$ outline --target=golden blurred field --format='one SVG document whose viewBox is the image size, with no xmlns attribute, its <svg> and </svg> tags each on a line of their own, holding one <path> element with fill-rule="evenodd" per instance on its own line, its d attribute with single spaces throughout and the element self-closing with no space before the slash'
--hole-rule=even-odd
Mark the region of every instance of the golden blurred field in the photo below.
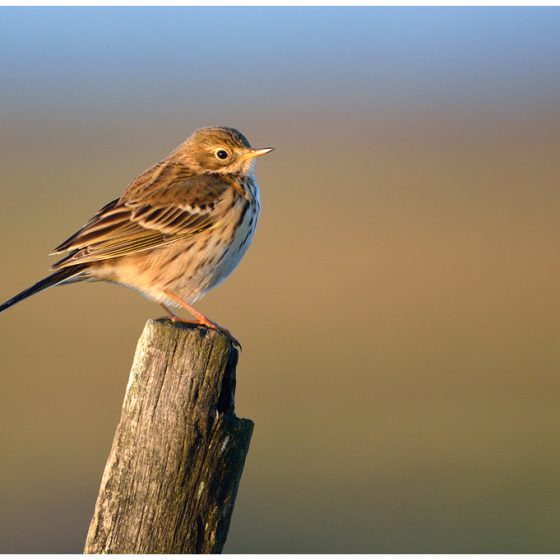
<svg viewBox="0 0 560 560">
<path fill-rule="evenodd" d="M 285 70 L 283 54 L 268 67 L 255 69 L 253 93 L 245 100 L 220 100 L 130 99 L 111 92 L 97 105 L 85 95 L 66 107 L 3 99 L 0 128 L 2 301 L 46 274 L 50 261 L 46 254 L 147 167 L 164 156 L 198 125 L 221 124 L 239 127 L 256 146 L 273 145 L 277 151 L 258 162 L 257 175 L 262 192 L 263 211 L 253 246 L 233 276 L 198 305 L 202 311 L 231 330 L 244 344 L 238 370 L 237 413 L 257 423 L 230 530 L 227 552 L 558 552 L 559 448 L 559 287 L 558 240 L 560 152 L 559 90 L 544 82 L 539 100 L 514 93 L 482 103 L 458 99 L 434 104 L 368 96 L 368 91 L 324 90 L 324 96 L 311 99 L 296 88 L 267 97 L 258 79 Z M 113 286 L 91 284 L 54 288 L 0 315 L 0 552 L 80 552 L 120 409 L 135 344 L 146 319 L 162 315 L 161 309 L 132 292 Z"/>
</svg>

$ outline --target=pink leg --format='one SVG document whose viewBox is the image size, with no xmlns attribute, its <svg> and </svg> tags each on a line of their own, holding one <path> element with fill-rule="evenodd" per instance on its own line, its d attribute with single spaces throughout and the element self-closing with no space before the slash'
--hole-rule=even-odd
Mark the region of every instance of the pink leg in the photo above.
<svg viewBox="0 0 560 560">
<path fill-rule="evenodd" d="M 173 322 L 177 322 L 190 324 L 197 325 L 200 323 L 196 322 L 190 322 L 185 320 L 177 315 L 170 309 L 164 304 L 160 304 L 164 309 L 168 315 L 170 320 Z"/>
<path fill-rule="evenodd" d="M 170 292 L 164 291 L 163 293 L 182 307 L 189 311 L 196 319 L 198 324 L 203 325 L 222 333 L 229 337 L 235 345 L 237 345 L 241 350 L 241 345 L 237 339 L 225 328 L 212 321 L 196 310 L 189 304 L 181 298 Z M 162 304 L 164 308 L 169 314 L 172 321 L 193 324 L 180 318 L 170 311 L 166 306 Z"/>
</svg>

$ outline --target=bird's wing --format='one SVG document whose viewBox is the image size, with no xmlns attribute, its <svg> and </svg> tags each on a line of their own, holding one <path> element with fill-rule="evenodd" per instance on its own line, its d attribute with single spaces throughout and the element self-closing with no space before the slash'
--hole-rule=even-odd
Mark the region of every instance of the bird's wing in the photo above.
<svg viewBox="0 0 560 560">
<path fill-rule="evenodd" d="M 231 183 L 228 178 L 218 175 L 205 175 L 185 176 L 177 173 L 167 174 L 160 173 L 148 186 L 142 183 L 141 188 L 134 188 L 137 184 L 133 183 L 122 198 L 113 201 L 105 206 L 83 227 L 54 250 L 53 254 L 69 251 L 69 255 L 53 265 L 55 269 L 72 265 L 114 258 L 154 248 L 181 239 L 188 239 L 215 226 L 222 214 L 219 210 L 233 193 Z"/>
</svg>

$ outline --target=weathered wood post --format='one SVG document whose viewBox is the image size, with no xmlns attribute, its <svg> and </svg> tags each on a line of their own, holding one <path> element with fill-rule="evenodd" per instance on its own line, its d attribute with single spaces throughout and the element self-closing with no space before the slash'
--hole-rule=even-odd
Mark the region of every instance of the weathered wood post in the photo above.
<svg viewBox="0 0 560 560">
<path fill-rule="evenodd" d="M 234 413 L 235 375 L 238 353 L 227 337 L 214 331 L 161 319 L 148 321 L 138 344 L 124 400 L 121 417 L 106 466 L 85 546 L 84 553 L 220 553 L 224 545 L 237 491 L 253 429 L 253 421 L 237 418 Z"/>
</svg>

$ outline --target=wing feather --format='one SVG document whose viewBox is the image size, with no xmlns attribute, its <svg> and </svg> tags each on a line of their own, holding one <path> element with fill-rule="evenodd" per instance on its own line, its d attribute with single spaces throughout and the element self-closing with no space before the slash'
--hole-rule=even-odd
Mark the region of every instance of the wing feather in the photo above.
<svg viewBox="0 0 560 560">
<path fill-rule="evenodd" d="M 163 173 L 158 166 L 156 179 L 149 190 L 142 188 L 140 197 L 133 183 L 122 198 L 112 201 L 97 212 L 88 223 L 56 248 L 53 253 L 70 252 L 66 257 L 54 264 L 52 268 L 57 269 L 72 265 L 109 259 L 155 248 L 180 239 L 188 239 L 216 226 L 222 214 L 221 207 L 236 194 L 229 180 L 219 175 L 204 175 L 190 176 L 183 170 Z M 147 180 L 143 177 L 143 187 Z"/>
</svg>

